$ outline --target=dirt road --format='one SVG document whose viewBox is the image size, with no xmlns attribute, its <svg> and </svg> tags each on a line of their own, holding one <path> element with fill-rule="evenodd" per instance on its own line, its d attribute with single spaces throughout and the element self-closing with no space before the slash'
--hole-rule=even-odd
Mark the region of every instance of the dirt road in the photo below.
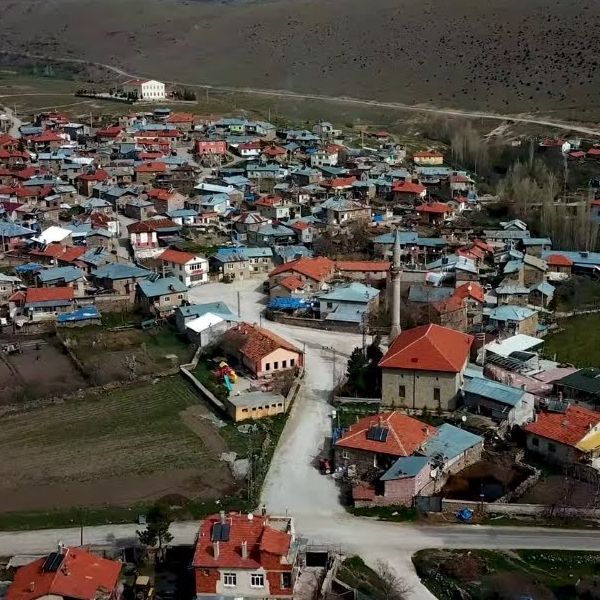
<svg viewBox="0 0 600 600">
<path fill-rule="evenodd" d="M 178 81 L 165 81 L 170 84 L 212 90 L 219 92 L 229 92 L 253 95 L 339 103 L 366 107 L 394 109 L 404 111 L 427 113 L 443 116 L 449 116 L 538 125 L 561 130 L 592 136 L 600 136 L 600 129 L 592 128 L 546 118 L 529 115 L 514 115 L 417 105 L 410 105 L 394 102 L 386 102 L 342 96 L 331 96 L 296 92 L 288 90 L 261 89 L 248 87 L 218 86 L 203 83 Z M 133 74 L 113 65 L 81 59 L 9 51 L 3 50 L 2 53 L 17 56 L 43 60 L 50 60 L 67 63 L 93 66 L 103 68 L 123 77 L 130 78 L 140 77 L 140 74 Z"/>
</svg>

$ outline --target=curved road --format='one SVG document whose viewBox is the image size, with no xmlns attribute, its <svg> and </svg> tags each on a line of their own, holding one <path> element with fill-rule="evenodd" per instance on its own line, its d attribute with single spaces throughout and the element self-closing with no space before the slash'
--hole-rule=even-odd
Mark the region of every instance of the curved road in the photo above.
<svg viewBox="0 0 600 600">
<path fill-rule="evenodd" d="M 342 96 L 331 96 L 319 94 L 301 93 L 288 90 L 261 89 L 245 87 L 223 86 L 176 81 L 166 81 L 166 83 L 224 92 L 242 93 L 246 94 L 304 100 L 313 100 L 379 108 L 385 108 L 416 112 L 450 116 L 539 125 L 591 136 L 600 136 L 600 129 L 597 129 L 550 119 L 516 115 L 508 115 L 488 112 L 438 108 L 434 107 L 410 105 L 394 102 L 387 102 Z M 42 60 L 49 60 L 74 64 L 89 65 L 103 68 L 123 77 L 132 78 L 140 77 L 140 75 L 133 74 L 113 65 L 82 59 L 40 55 L 31 53 L 0 50 L 0 54 L 4 54 L 25 57 Z"/>
</svg>

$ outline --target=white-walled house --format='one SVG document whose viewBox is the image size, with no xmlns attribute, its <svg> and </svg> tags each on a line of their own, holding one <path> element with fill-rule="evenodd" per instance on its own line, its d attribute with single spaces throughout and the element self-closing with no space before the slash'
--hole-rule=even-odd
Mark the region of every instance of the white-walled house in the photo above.
<svg viewBox="0 0 600 600">
<path fill-rule="evenodd" d="M 122 87 L 125 93 L 135 93 L 140 100 L 164 100 L 166 97 L 165 84 L 156 80 L 138 79 L 132 79 L 125 82 Z"/>
<path fill-rule="evenodd" d="M 172 272 L 172 274 L 188 287 L 208 283 L 209 262 L 206 258 L 195 254 L 171 249 L 167 249 L 158 257 L 163 263 L 164 267 Z"/>
</svg>

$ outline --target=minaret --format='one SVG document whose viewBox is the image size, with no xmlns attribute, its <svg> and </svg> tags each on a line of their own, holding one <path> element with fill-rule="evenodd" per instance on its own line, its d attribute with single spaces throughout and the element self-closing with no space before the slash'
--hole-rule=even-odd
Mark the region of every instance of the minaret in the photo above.
<svg viewBox="0 0 600 600">
<path fill-rule="evenodd" d="M 392 301 L 391 314 L 392 323 L 389 338 L 391 343 L 401 332 L 400 320 L 401 298 L 401 258 L 400 235 L 399 229 L 396 229 L 395 233 L 393 251 L 393 260 L 391 268 Z"/>
</svg>

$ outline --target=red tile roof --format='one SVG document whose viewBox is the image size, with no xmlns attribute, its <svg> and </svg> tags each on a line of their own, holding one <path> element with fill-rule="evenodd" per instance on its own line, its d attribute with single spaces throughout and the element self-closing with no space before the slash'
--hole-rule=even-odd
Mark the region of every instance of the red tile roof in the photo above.
<svg viewBox="0 0 600 600">
<path fill-rule="evenodd" d="M 279 274 L 288 272 L 293 273 L 297 273 L 302 275 L 317 282 L 321 282 L 329 278 L 334 272 L 335 263 L 326 257 L 316 257 L 312 258 L 305 257 L 280 265 L 274 269 L 269 274 L 269 278 Z"/>
<path fill-rule="evenodd" d="M 48 288 L 28 288 L 26 292 L 26 303 L 42 302 L 46 301 L 65 300 L 73 300 L 74 296 L 74 290 L 70 287 L 50 287 Z"/>
<path fill-rule="evenodd" d="M 261 149 L 261 145 L 259 141 L 251 141 L 253 142 L 248 142 L 239 144 L 238 146 L 238 150 L 259 150 Z"/>
<path fill-rule="evenodd" d="M 399 334 L 393 342 L 379 364 L 382 368 L 397 368 L 402 369 L 436 371 L 457 373 L 462 370 L 469 356 L 473 336 L 434 324 L 430 324 L 406 330 Z"/>
<path fill-rule="evenodd" d="M 308 229 L 310 226 L 310 224 L 304 221 L 298 221 L 289 226 L 293 229 L 300 230 L 300 231 Z"/>
<path fill-rule="evenodd" d="M 62 142 L 66 141 L 61 136 L 54 132 L 50 131 L 46 131 L 38 135 L 31 137 L 30 140 L 35 143 L 41 143 Z"/>
<path fill-rule="evenodd" d="M 390 268 L 390 261 L 336 261 L 335 265 L 339 271 L 356 272 L 387 272 Z"/>
<path fill-rule="evenodd" d="M 443 153 L 436 151 L 418 151 L 413 154 L 413 158 L 443 158 Z"/>
<path fill-rule="evenodd" d="M 446 299 L 432 302 L 431 305 L 438 313 L 443 314 L 454 313 L 465 307 L 464 306 L 464 298 L 457 295 L 453 295 Z"/>
<path fill-rule="evenodd" d="M 481 303 L 485 302 L 484 301 L 484 296 L 485 292 L 481 285 L 475 282 L 466 283 L 458 287 L 455 291 L 453 295 L 462 298 L 471 298 Z"/>
<path fill-rule="evenodd" d="M 323 186 L 333 188 L 350 188 L 355 181 L 357 181 L 357 177 L 351 176 L 349 177 L 338 177 L 322 183 Z"/>
<path fill-rule="evenodd" d="M 361 419 L 355 424 L 350 426 L 349 430 L 335 443 L 337 447 L 356 449 L 395 456 L 410 456 L 426 442 L 438 429 L 402 413 L 393 411 L 368 416 Z M 389 430 L 386 439 L 382 441 L 368 439 L 368 432 L 375 427 L 381 427 Z"/>
<path fill-rule="evenodd" d="M 263 150 L 263 154 L 267 156 L 274 156 L 272 157 L 286 155 L 287 151 L 283 148 L 279 146 L 269 146 Z"/>
<path fill-rule="evenodd" d="M 540 412 L 536 417 L 536 421 L 528 425 L 524 428 L 526 432 L 532 434 L 570 446 L 575 446 L 583 437 L 589 433 L 589 430 L 600 422 L 600 413 L 591 410 L 577 405 L 569 405 L 565 413 Z"/>
<path fill-rule="evenodd" d="M 159 188 L 152 188 L 148 193 L 148 197 L 152 199 L 167 200 L 174 194 L 168 190 Z"/>
<path fill-rule="evenodd" d="M 222 344 L 228 344 L 253 363 L 257 363 L 263 358 L 275 351 L 281 348 L 302 355 L 302 351 L 288 341 L 264 328 L 245 323 L 241 323 L 226 332 L 222 337 Z"/>
<path fill-rule="evenodd" d="M 174 113 L 166 119 L 166 123 L 194 123 L 194 118 L 193 114 L 189 113 Z"/>
<path fill-rule="evenodd" d="M 256 204 L 258 206 L 263 206 L 267 207 L 278 206 L 282 204 L 283 202 L 282 198 L 278 196 L 266 196 L 257 201 Z"/>
<path fill-rule="evenodd" d="M 123 128 L 119 126 L 110 126 L 97 130 L 96 135 L 98 137 L 115 138 L 119 136 L 123 132 Z"/>
<path fill-rule="evenodd" d="M 587 151 L 587 155 L 590 156 L 600 156 L 600 147 L 592 147 Z"/>
<path fill-rule="evenodd" d="M 422 195 L 426 191 L 426 187 L 420 184 L 407 181 L 398 181 L 393 185 L 392 191 L 396 193 L 402 193 L 418 195 Z"/>
<path fill-rule="evenodd" d="M 172 228 L 178 228 L 179 226 L 171 220 L 166 218 L 160 219 L 151 219 L 144 221 L 134 222 L 127 227 L 129 233 L 137 233 L 157 231 L 161 229 Z"/>
<path fill-rule="evenodd" d="M 267 559 L 264 555 L 287 556 L 292 542 L 292 536 L 288 533 L 277 531 L 270 527 L 268 517 L 253 516 L 250 520 L 247 514 L 229 514 L 224 518 L 229 527 L 229 540 L 219 542 L 218 556 L 215 556 L 212 538 L 213 528 L 220 523 L 220 515 L 214 515 L 205 519 L 202 523 L 191 566 L 198 568 L 217 568 L 254 569 L 260 568 Z M 242 556 L 242 541 L 247 543 L 247 557 Z"/>
<path fill-rule="evenodd" d="M 569 153 L 569 156 L 572 158 L 578 159 L 579 158 L 584 158 L 586 155 L 586 153 L 582 151 L 574 151 Z"/>
<path fill-rule="evenodd" d="M 279 281 L 278 284 L 292 292 L 296 290 L 304 288 L 304 283 L 296 277 L 292 275 L 284 278 Z"/>
<path fill-rule="evenodd" d="M 430 203 L 424 203 L 416 207 L 416 213 L 425 213 L 444 214 L 452 212 L 452 208 L 446 203 L 438 202 L 434 202 Z"/>
<path fill-rule="evenodd" d="M 177 264 L 184 265 L 196 259 L 197 255 L 187 252 L 180 251 L 172 249 L 167 249 L 157 258 L 167 262 L 171 262 Z"/>
<path fill-rule="evenodd" d="M 41 256 L 55 258 L 64 262 L 70 262 L 77 259 L 87 251 L 86 247 L 78 246 L 79 247 L 63 246 L 58 243 L 51 243 L 43 250 L 33 250 L 28 254 L 35 256 Z"/>
<path fill-rule="evenodd" d="M 105 181 L 110 177 L 108 172 L 102 169 L 98 169 L 93 172 L 89 173 L 84 173 L 77 176 L 77 179 L 85 181 Z"/>
<path fill-rule="evenodd" d="M 55 571 L 49 571 L 42 569 L 47 557 L 40 558 L 20 568 L 16 572 L 13 584 L 9 587 L 5 600 L 34 600 L 44 596 L 70 598 L 81 600 L 95 600 L 100 594 L 109 596 L 118 586 L 121 562 L 106 559 L 78 547 L 64 548 L 64 556 L 61 566 Z"/>
<path fill-rule="evenodd" d="M 135 167 L 135 173 L 144 173 L 165 172 L 167 169 L 166 164 L 162 162 L 151 162 L 151 161 Z"/>
<path fill-rule="evenodd" d="M 558 254 L 550 254 L 546 259 L 547 264 L 550 266 L 571 266 L 574 264 L 572 260 L 564 255 Z"/>
</svg>

